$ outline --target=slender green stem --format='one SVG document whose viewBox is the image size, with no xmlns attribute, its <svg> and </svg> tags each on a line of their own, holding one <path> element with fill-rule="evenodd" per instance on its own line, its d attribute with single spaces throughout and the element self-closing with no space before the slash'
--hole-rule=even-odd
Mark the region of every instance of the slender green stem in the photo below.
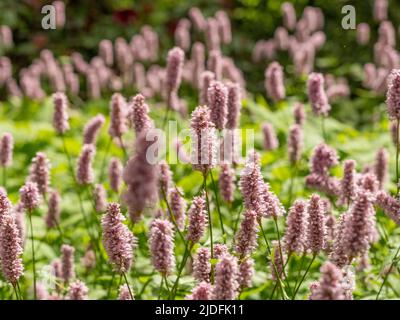
<svg viewBox="0 0 400 320">
<path fill-rule="evenodd" d="M 6 188 L 7 190 L 6 179 L 6 168 L 4 165 L 2 168 L 2 180 L 4 188 Z"/>
<path fill-rule="evenodd" d="M 400 246 L 399 246 L 394 257 L 393 258 L 390 266 L 388 271 L 386 272 L 385 273 L 383 280 L 376 297 L 376 300 L 378 300 L 380 295 L 383 288 L 384 287 L 389 275 L 391 272 L 393 268 L 397 263 L 397 258 L 400 252 Z"/>
<path fill-rule="evenodd" d="M 162 275 L 161 280 L 161 282 L 159 287 L 159 291 L 158 300 L 162 299 L 161 298 L 163 286 L 164 278 Z"/>
<path fill-rule="evenodd" d="M 208 220 L 210 239 L 211 257 L 212 260 L 214 255 L 213 244 L 213 240 L 212 223 L 210 207 L 210 203 L 207 190 L 207 186 L 206 181 L 207 177 L 207 173 L 204 173 L 203 178 L 203 187 L 205 192 L 206 198 L 207 209 L 208 215 Z"/>
<path fill-rule="evenodd" d="M 17 287 L 16 289 L 16 284 L 12 284 L 15 295 L 17 300 L 21 300 L 21 299 L 18 294 Z"/>
<path fill-rule="evenodd" d="M 305 279 L 310 269 L 310 268 L 316 257 L 316 254 L 314 254 L 313 257 L 310 262 L 300 282 L 295 290 L 293 295 L 292 300 L 295 300 L 295 298 L 297 294 L 297 293 Z"/>
<path fill-rule="evenodd" d="M 277 281 L 279 285 L 279 287 L 281 291 L 282 299 L 285 300 L 286 298 L 286 294 L 283 288 L 282 283 L 280 272 L 279 273 L 275 263 L 273 257 L 271 260 L 271 263 L 274 269 L 275 273 L 277 277 Z M 267 247 L 268 255 L 271 256 L 271 250 L 269 242 L 267 238 L 261 222 L 262 221 L 258 221 L 263 237 Z"/>
<path fill-rule="evenodd" d="M 189 241 L 185 247 L 185 249 L 183 257 L 179 268 L 177 277 L 174 284 L 172 288 L 171 294 L 173 294 L 172 299 L 174 299 L 176 295 L 176 293 L 179 283 L 180 278 L 183 270 L 185 266 L 190 253 L 193 246 L 191 242 Z"/>
<path fill-rule="evenodd" d="M 123 152 L 124 156 L 124 160 L 127 161 L 128 159 L 128 155 L 124 144 L 121 136 L 118 137 L 118 138 L 120 145 L 121 148 Z"/>
<path fill-rule="evenodd" d="M 218 196 L 218 192 L 217 187 L 215 181 L 213 177 L 212 170 L 210 170 L 210 174 L 213 187 L 214 195 L 215 197 L 217 210 L 219 217 L 221 228 L 223 239 L 223 243 L 226 244 L 227 237 L 225 232 L 224 227 L 222 216 L 220 208 L 220 205 Z"/>
<path fill-rule="evenodd" d="M 23 295 L 22 295 L 19 283 L 19 281 L 17 281 L 16 284 L 18 291 L 19 296 L 22 301 L 23 299 Z"/>
<path fill-rule="evenodd" d="M 297 161 L 296 164 L 295 162 L 291 168 L 291 175 L 289 189 L 289 194 L 287 208 L 290 208 L 292 200 L 293 195 L 294 179 L 297 173 Z"/>
<path fill-rule="evenodd" d="M 110 298 L 111 292 L 113 286 L 116 273 L 114 272 L 113 272 L 111 281 L 110 282 L 107 293 L 107 300 L 111 299 Z"/>
<path fill-rule="evenodd" d="M 165 129 L 165 127 L 167 123 L 169 118 L 170 108 L 171 107 L 167 106 L 167 109 L 164 116 L 162 128 Z"/>
<path fill-rule="evenodd" d="M 280 233 L 276 217 L 274 217 L 274 221 L 277 233 L 278 240 L 279 252 L 280 258 L 282 262 L 283 264 L 284 262 L 284 258 L 282 250 L 281 241 Z M 282 272 L 285 278 L 287 278 L 285 272 L 284 266 L 283 265 Z"/>
<path fill-rule="evenodd" d="M 28 212 L 29 218 L 31 232 L 31 236 L 32 256 L 33 274 L 34 290 L 34 299 L 35 301 L 37 297 L 35 296 L 37 295 L 36 288 L 36 271 L 35 258 L 34 239 L 33 227 L 32 218 L 32 210 L 29 210 L 29 214 Z"/>
<path fill-rule="evenodd" d="M 126 276 L 125 272 L 122 272 L 122 274 L 126 283 L 131 299 L 132 300 L 134 300 L 134 298 L 133 294 L 129 285 L 129 283 Z"/>
<path fill-rule="evenodd" d="M 170 297 L 172 292 L 171 291 L 166 275 L 164 275 L 164 282 L 165 282 L 168 293 L 168 297 Z"/>
<path fill-rule="evenodd" d="M 326 137 L 325 122 L 325 117 L 323 116 L 321 116 L 321 129 L 324 142 L 325 141 L 327 140 Z"/>
<path fill-rule="evenodd" d="M 107 162 L 107 158 L 111 147 L 112 141 L 111 135 L 107 144 L 106 150 L 103 157 L 100 173 L 99 178 L 99 183 L 102 183 L 104 178 L 106 164 Z"/>
</svg>

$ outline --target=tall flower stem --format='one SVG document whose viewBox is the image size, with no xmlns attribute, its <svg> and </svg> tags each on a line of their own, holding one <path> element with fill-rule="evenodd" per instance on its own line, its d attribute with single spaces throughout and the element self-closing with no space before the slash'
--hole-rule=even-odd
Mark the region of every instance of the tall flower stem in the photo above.
<svg viewBox="0 0 400 320">
<path fill-rule="evenodd" d="M 400 246 L 399 246 L 394 257 L 393 258 L 390 266 L 387 272 L 386 271 L 383 280 L 376 297 L 376 300 L 378 300 L 381 292 L 383 288 L 384 287 L 388 277 L 391 272 L 393 268 L 397 263 L 398 262 L 397 259 L 400 252 Z"/>
<path fill-rule="evenodd" d="M 181 275 L 184 267 L 185 267 L 187 260 L 192 249 L 193 245 L 189 240 L 185 247 L 185 251 L 179 268 L 177 277 L 171 291 L 172 299 L 175 299 L 176 293 Z"/>
<path fill-rule="evenodd" d="M 310 269 L 310 268 L 316 257 L 316 254 L 314 254 L 301 280 L 294 292 L 292 299 L 294 301 L 297 294 L 297 293 L 305 279 Z"/>
<path fill-rule="evenodd" d="M 107 293 L 107 300 L 109 300 L 111 293 L 112 288 L 114 283 L 114 281 L 116 274 L 117 273 L 113 272 L 111 281 L 110 282 Z"/>
<path fill-rule="evenodd" d="M 215 181 L 213 177 L 212 170 L 210 170 L 210 174 L 212 182 L 214 194 L 215 197 L 217 210 L 219 217 L 221 228 L 223 239 L 223 243 L 226 244 L 227 237 L 225 232 L 224 227 L 222 216 L 220 208 L 220 205 L 218 196 L 218 192 L 217 187 Z"/>
<path fill-rule="evenodd" d="M 12 283 L 14 284 L 12 284 L 15 295 L 17 300 L 21 300 L 21 299 L 18 293 L 16 286 L 16 284 Z"/>
<path fill-rule="evenodd" d="M 288 209 L 291 205 L 293 195 L 294 179 L 297 173 L 297 168 L 298 164 L 297 161 L 296 161 L 291 168 L 291 175 L 289 189 L 289 194 L 287 207 Z"/>
<path fill-rule="evenodd" d="M 213 250 L 213 241 L 212 222 L 211 215 L 209 198 L 207 190 L 207 185 L 206 181 L 207 177 L 207 173 L 204 173 L 203 176 L 203 188 L 205 192 L 208 216 L 210 239 L 211 257 L 212 260 L 214 255 Z"/>
<path fill-rule="evenodd" d="M 326 142 L 327 139 L 326 138 L 325 121 L 325 117 L 323 116 L 321 116 L 321 128 L 323 140 Z"/>
<path fill-rule="evenodd" d="M 32 216 L 32 210 L 29 210 L 28 215 L 29 215 L 29 219 L 31 232 L 31 243 L 32 257 L 33 273 L 34 291 L 34 300 L 36 300 L 36 271 L 35 258 L 34 239 L 33 229 Z"/>
<path fill-rule="evenodd" d="M 127 161 L 128 159 L 128 155 L 124 144 L 121 136 L 118 137 L 118 138 L 120 145 L 121 148 L 123 152 L 124 156 L 124 160 Z"/>
<path fill-rule="evenodd" d="M 129 283 L 126 276 L 125 272 L 122 272 L 122 274 L 126 283 L 131 299 L 132 300 L 134 300 L 134 298 L 133 294 L 129 285 Z"/>
<path fill-rule="evenodd" d="M 287 296 L 283 288 L 281 277 L 281 275 L 277 268 L 275 263 L 273 259 L 272 258 L 271 262 L 274 269 L 275 273 L 277 277 L 277 282 L 281 291 L 281 295 L 283 300 L 285 300 Z M 261 221 L 258 221 L 265 243 L 266 243 L 268 255 L 271 256 L 271 250 L 269 242 L 267 238 L 263 227 Z"/>
<path fill-rule="evenodd" d="M 99 183 L 102 183 L 104 178 L 106 164 L 107 162 L 107 157 L 108 157 L 112 142 L 112 138 L 110 137 L 109 136 L 109 140 L 107 144 L 106 150 L 103 157 L 100 173 L 99 178 Z"/>
<path fill-rule="evenodd" d="M 7 189 L 6 181 L 7 183 L 6 178 L 6 168 L 4 165 L 2 168 L 2 183 L 5 189 L 6 187 Z"/>
<path fill-rule="evenodd" d="M 284 264 L 284 260 L 283 255 L 281 243 L 281 240 L 280 233 L 276 217 L 274 217 L 275 228 L 276 228 L 278 240 L 279 251 L 280 259 L 281 257 L 282 264 Z M 285 265 L 283 265 L 282 271 L 282 272 L 286 279 L 285 269 Z"/>
<path fill-rule="evenodd" d="M 161 298 L 163 286 L 164 278 L 162 275 L 161 280 L 161 282 L 159 287 L 159 291 L 158 300 L 162 299 Z"/>
</svg>

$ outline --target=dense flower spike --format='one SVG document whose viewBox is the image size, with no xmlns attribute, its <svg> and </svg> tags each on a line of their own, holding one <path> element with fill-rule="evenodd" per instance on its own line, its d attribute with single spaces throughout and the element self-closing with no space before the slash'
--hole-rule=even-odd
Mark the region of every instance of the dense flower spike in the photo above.
<svg viewBox="0 0 400 320">
<path fill-rule="evenodd" d="M 306 249 L 310 250 L 314 254 L 316 254 L 325 248 L 326 242 L 326 228 L 324 218 L 324 207 L 322 203 L 321 199 L 318 195 L 314 194 L 310 197 L 307 206 L 307 226 L 306 245 Z"/>
<path fill-rule="evenodd" d="M 76 282 L 71 283 L 68 290 L 68 294 L 67 299 L 70 300 L 87 300 L 88 298 L 88 291 L 89 291 L 87 287 L 82 281 L 78 280 L 74 281 Z"/>
<path fill-rule="evenodd" d="M 260 169 L 260 162 L 259 155 L 254 151 L 249 153 L 246 163 L 245 168 L 243 169 L 239 183 L 241 192 L 243 197 L 244 203 L 245 208 L 249 210 L 254 210 L 257 214 L 259 219 L 264 215 L 265 209 L 266 204 L 263 196 L 264 188 L 263 178 Z"/>
<path fill-rule="evenodd" d="M 147 206 L 151 206 L 157 198 L 158 169 L 156 165 L 152 163 L 151 159 L 147 159 L 147 151 L 154 142 L 149 139 L 146 139 L 146 132 L 142 132 L 136 139 L 135 154 L 130 158 L 125 167 L 123 173 L 123 178 L 128 187 L 123 196 L 123 198 L 128 207 L 130 217 L 133 222 L 137 222 L 140 218 L 142 212 Z"/>
<path fill-rule="evenodd" d="M 173 270 L 175 266 L 174 245 L 174 237 L 173 226 L 168 220 L 157 219 L 152 222 L 150 227 L 149 244 L 151 256 L 152 263 L 155 269 L 159 272 L 164 275 L 169 275 Z"/>
<path fill-rule="evenodd" d="M 166 72 L 166 87 L 168 98 L 169 106 L 171 106 L 170 102 L 171 102 L 172 95 L 176 94 L 179 88 L 181 83 L 183 63 L 184 63 L 184 53 L 182 49 L 178 47 L 175 47 L 168 52 Z"/>
<path fill-rule="evenodd" d="M 216 161 L 215 156 L 215 128 L 213 123 L 210 119 L 210 112 L 207 106 L 198 106 L 193 112 L 191 118 L 191 127 L 192 149 L 191 160 L 193 169 L 205 173 L 214 166 Z"/>
<path fill-rule="evenodd" d="M 130 112 L 129 114 L 130 120 L 134 127 L 136 134 L 140 134 L 143 130 L 147 130 L 153 126 L 152 122 L 148 114 L 149 112 L 149 107 L 145 102 L 145 98 L 142 94 L 138 94 L 131 99 L 130 106 Z"/>
<path fill-rule="evenodd" d="M 110 263 L 113 265 L 115 271 L 121 274 L 129 271 L 132 265 L 133 259 L 133 250 L 136 245 L 136 239 L 126 225 L 123 223 L 125 219 L 121 213 L 119 204 L 115 203 L 109 203 L 106 212 L 103 216 L 101 221 L 103 238 L 103 244 L 109 258 Z"/>
<path fill-rule="evenodd" d="M 300 160 L 301 156 L 302 149 L 303 143 L 303 131 L 300 125 L 299 124 L 295 124 L 290 127 L 289 131 L 287 145 L 288 143 L 288 150 L 289 160 L 291 164 L 295 164 Z"/>
<path fill-rule="evenodd" d="M 187 239 L 193 243 L 199 242 L 205 231 L 206 225 L 207 227 L 208 218 L 206 210 L 206 202 L 203 195 L 201 196 L 194 197 L 191 205 L 188 211 L 189 222 L 187 234 Z"/>
<path fill-rule="evenodd" d="M 94 250 L 89 247 L 86 251 L 84 255 L 81 259 L 81 263 L 87 272 L 93 270 L 96 265 L 96 256 Z"/>
<path fill-rule="evenodd" d="M 124 285 L 121 285 L 119 289 L 119 293 L 118 300 L 132 300 L 132 298 L 128 287 L 125 283 Z"/>
<path fill-rule="evenodd" d="M 236 236 L 235 241 L 235 251 L 242 257 L 249 255 L 257 248 L 257 236 L 258 230 L 257 217 L 257 213 L 252 210 L 246 210 L 239 230 Z"/>
<path fill-rule="evenodd" d="M 162 197 L 164 193 L 166 197 L 167 195 L 168 197 L 168 193 L 171 189 L 172 183 L 172 173 L 168 164 L 166 161 L 161 161 L 159 165 L 159 183 L 160 193 Z"/>
<path fill-rule="evenodd" d="M 395 119 L 400 119 L 400 69 L 395 69 L 393 70 L 392 70 L 388 78 L 389 84 L 388 82 L 387 98 L 387 102 L 386 100 L 389 117 L 394 120 Z"/>
<path fill-rule="evenodd" d="M 304 109 L 304 105 L 301 103 L 296 103 L 294 108 L 293 110 L 293 114 L 296 125 L 297 124 L 302 126 L 305 122 L 306 118 L 305 110 Z"/>
<path fill-rule="evenodd" d="M 353 160 L 346 160 L 343 167 L 344 167 L 343 171 L 344 171 L 343 177 L 340 183 L 341 188 L 340 199 L 340 203 L 344 205 L 349 205 L 352 200 L 354 199 L 356 193 L 355 174 L 356 176 L 355 168 L 356 162 Z"/>
<path fill-rule="evenodd" d="M 322 74 L 318 73 L 311 73 L 308 78 L 308 84 L 307 82 L 308 90 L 308 97 L 312 107 L 314 113 L 319 116 L 327 116 L 331 108 L 328 101 L 324 87 L 324 78 Z"/>
<path fill-rule="evenodd" d="M 218 262 L 215 267 L 215 282 L 213 290 L 213 299 L 218 300 L 233 300 L 237 298 L 239 285 L 238 280 L 238 264 L 236 258 L 228 254 L 222 256 Z"/>
<path fill-rule="evenodd" d="M 394 198 L 390 196 L 387 192 L 383 191 L 379 191 L 376 196 L 376 202 L 388 216 L 392 219 L 398 224 L 400 225 L 400 202 Z"/>
<path fill-rule="evenodd" d="M 10 214 L 6 214 L 2 219 L 0 227 L 0 257 L 2 272 L 5 279 L 13 285 L 15 286 L 18 280 L 23 273 L 23 266 L 21 256 L 23 252 L 21 245 L 21 240 L 19 232 L 14 219 Z"/>
<path fill-rule="evenodd" d="M 361 256 L 368 250 L 371 242 L 372 234 L 375 230 L 375 212 L 370 200 L 368 192 L 359 192 L 352 207 L 349 212 L 350 216 L 346 221 L 343 232 L 343 237 L 342 244 L 350 262 L 354 258 Z"/>
<path fill-rule="evenodd" d="M 12 165 L 13 151 L 14 143 L 12 134 L 5 132 L 1 138 L 0 143 L 0 166 L 4 167 L 8 167 Z"/>
<path fill-rule="evenodd" d="M 209 249 L 205 247 L 200 247 L 197 251 L 193 264 L 193 277 L 199 282 L 210 282 L 211 266 L 210 257 L 211 259 L 211 254 Z"/>
<path fill-rule="evenodd" d="M 186 217 L 185 210 L 186 212 L 186 204 L 185 199 L 180 195 L 184 192 L 183 191 L 176 188 L 172 188 L 169 192 L 169 204 L 171 208 L 172 213 L 179 229 L 179 230 L 183 231 L 185 227 Z"/>
<path fill-rule="evenodd" d="M 213 253 L 214 257 L 218 259 L 222 257 L 223 255 L 228 254 L 228 247 L 224 244 L 220 244 L 218 243 L 214 245 L 214 251 Z"/>
<path fill-rule="evenodd" d="M 277 62 L 272 62 L 268 67 L 265 72 L 265 86 L 268 96 L 275 102 L 279 101 L 285 98 L 285 93 L 284 78 L 283 69 L 281 65 Z"/>
<path fill-rule="evenodd" d="M 69 121 L 68 108 L 68 102 L 66 97 L 64 93 L 60 92 L 58 92 L 53 95 L 54 112 L 53 117 L 53 125 L 55 129 L 58 134 L 63 134 L 69 130 L 69 124 L 68 119 Z"/>
<path fill-rule="evenodd" d="M 201 75 L 200 79 L 200 83 L 201 89 L 199 100 L 200 105 L 208 105 L 208 89 L 210 85 L 215 79 L 215 74 L 209 71 L 204 71 Z"/>
<path fill-rule="evenodd" d="M 219 187 L 222 198 L 227 202 L 230 203 L 234 200 L 235 180 L 235 173 L 234 168 L 233 170 L 228 162 L 222 162 L 220 166 L 221 170 L 219 176 Z"/>
<path fill-rule="evenodd" d="M 81 153 L 77 162 L 76 177 L 78 183 L 82 185 L 92 183 L 94 180 L 94 174 L 92 166 L 92 163 L 94 159 L 95 153 L 96 150 L 94 145 L 90 144 L 87 144 L 82 147 Z"/>
<path fill-rule="evenodd" d="M 284 2 L 281 7 L 281 9 L 283 16 L 283 23 L 285 27 L 289 30 L 293 30 L 295 28 L 296 24 L 296 14 L 295 10 L 293 6 L 290 2 Z"/>
<path fill-rule="evenodd" d="M 270 185 L 266 182 L 264 182 L 262 188 L 262 195 L 264 202 L 265 205 L 264 216 L 268 218 L 271 217 L 275 219 L 280 216 L 281 216 L 285 214 L 285 209 L 276 194 L 270 190 Z"/>
<path fill-rule="evenodd" d="M 107 196 L 106 191 L 103 185 L 101 184 L 96 184 L 94 187 L 93 194 L 93 198 L 95 206 L 96 211 L 100 213 L 105 211 L 106 210 L 107 202 Z"/>
<path fill-rule="evenodd" d="M 289 254 L 295 252 L 299 254 L 303 252 L 305 248 L 306 241 L 307 215 L 306 206 L 307 206 L 306 202 L 301 200 L 296 200 L 293 205 L 290 209 L 287 219 L 287 227 L 284 238 L 283 242 L 285 251 Z"/>
<path fill-rule="evenodd" d="M 315 147 L 313 151 L 313 154 L 310 161 L 310 170 L 312 174 L 323 176 L 327 175 L 330 168 L 338 164 L 338 157 L 335 149 L 331 148 L 324 143 L 321 143 Z"/>
<path fill-rule="evenodd" d="M 228 91 L 227 110 L 227 121 L 225 126 L 227 130 L 228 129 L 232 130 L 238 127 L 239 122 L 240 118 L 240 112 L 242 104 L 241 101 L 242 97 L 240 85 L 237 83 L 230 82 L 226 84 L 226 86 Z"/>
<path fill-rule="evenodd" d="M 8 198 L 6 191 L 2 188 L 0 188 L 0 227 L 3 223 L 3 219 L 7 216 L 10 215 L 10 211 L 12 207 L 11 204 L 10 200 Z"/>
<path fill-rule="evenodd" d="M 279 144 L 275 131 L 272 125 L 268 123 L 263 123 L 262 126 L 263 137 L 264 149 L 267 150 L 274 150 L 278 148 Z"/>
<path fill-rule="evenodd" d="M 118 158 L 113 158 L 110 160 L 109 167 L 109 171 L 108 169 L 109 175 L 109 182 L 111 189 L 115 192 L 119 192 L 119 190 L 122 180 L 122 164 Z"/>
<path fill-rule="evenodd" d="M 30 169 L 29 180 L 37 185 L 40 194 L 44 195 L 48 192 L 50 181 L 50 166 L 51 168 L 50 162 L 45 153 L 39 151 L 33 159 L 32 158 L 32 163 Z"/>
<path fill-rule="evenodd" d="M 357 25 L 357 40 L 358 44 L 363 45 L 369 44 L 368 43 L 370 39 L 370 28 L 368 24 L 366 23 L 361 23 Z"/>
<path fill-rule="evenodd" d="M 251 258 L 247 258 L 239 263 L 239 270 L 238 281 L 241 289 L 242 288 L 248 288 L 252 286 L 252 279 L 255 272 L 254 267 L 255 263 L 253 259 Z"/>
<path fill-rule="evenodd" d="M 224 129 L 226 123 L 227 117 L 227 113 L 228 91 L 225 85 L 221 82 L 217 81 L 212 81 L 208 88 L 208 93 L 207 102 L 210 109 L 210 117 L 211 121 L 215 124 L 216 128 L 220 130 Z"/>
<path fill-rule="evenodd" d="M 387 151 L 383 148 L 381 148 L 377 151 L 376 156 L 374 168 L 374 172 L 376 176 L 379 183 L 379 188 L 381 188 L 382 189 L 385 183 L 387 178 L 388 168 L 388 160 L 389 156 Z"/>
<path fill-rule="evenodd" d="M 95 144 L 96 142 L 97 137 L 101 128 L 105 122 L 105 119 L 103 115 L 99 114 L 91 119 L 85 126 L 83 136 L 83 143 L 86 144 Z"/>
<path fill-rule="evenodd" d="M 40 196 L 38 188 L 36 183 L 32 182 L 26 182 L 24 186 L 21 187 L 19 191 L 20 195 L 21 202 L 23 206 L 25 209 L 30 211 L 38 207 L 40 200 Z"/>
<path fill-rule="evenodd" d="M 61 261 L 61 276 L 65 283 L 67 283 L 72 279 L 75 277 L 74 256 L 75 252 L 75 248 L 69 245 L 64 244 L 61 248 L 61 254 L 62 252 Z"/>
<path fill-rule="evenodd" d="M 191 294 L 186 297 L 186 300 L 211 300 L 212 298 L 212 285 L 206 282 L 202 282 L 197 285 L 197 286 L 193 288 Z"/>
<path fill-rule="evenodd" d="M 321 278 L 318 283 L 312 287 L 311 291 L 310 300 L 345 300 L 345 295 L 344 290 L 341 284 L 342 278 L 342 274 L 340 270 L 333 264 L 327 261 L 321 268 L 320 270 L 322 274 Z"/>
<path fill-rule="evenodd" d="M 222 61 L 221 52 L 218 50 L 212 50 L 209 54 L 209 56 L 207 62 L 207 69 L 212 72 L 215 76 L 216 81 L 217 80 L 221 80 L 222 76 L 222 66 L 223 68 Z"/>
<path fill-rule="evenodd" d="M 110 126 L 108 131 L 111 137 L 115 138 L 119 138 L 127 131 L 126 122 L 127 111 L 126 102 L 123 96 L 118 93 L 113 93 L 110 104 Z"/>
<path fill-rule="evenodd" d="M 56 228 L 60 221 L 61 208 L 60 207 L 61 198 L 58 192 L 54 190 L 52 190 L 49 197 L 48 202 L 48 210 L 47 215 L 45 219 L 46 225 L 49 228 Z"/>
</svg>

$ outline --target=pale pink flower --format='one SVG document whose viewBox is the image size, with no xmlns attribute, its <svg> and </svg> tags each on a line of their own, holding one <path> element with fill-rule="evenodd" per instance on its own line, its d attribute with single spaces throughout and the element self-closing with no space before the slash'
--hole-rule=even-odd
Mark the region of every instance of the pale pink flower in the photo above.
<svg viewBox="0 0 400 320">
<path fill-rule="evenodd" d="M 78 280 L 74 281 L 76 282 L 71 283 L 68 290 L 68 294 L 67 299 L 70 300 L 88 300 L 88 291 L 89 291 L 87 287 L 82 281 Z"/>
<path fill-rule="evenodd" d="M 54 190 L 52 190 L 49 197 L 48 202 L 48 211 L 45 219 L 46 225 L 49 228 L 54 228 L 59 224 L 60 220 L 61 210 L 60 206 L 61 198 L 58 192 Z"/>
<path fill-rule="evenodd" d="M 14 144 L 13 137 L 11 134 L 6 132 L 7 133 L 4 133 L 0 141 L 0 165 L 3 167 L 8 167 L 12 165 L 13 153 Z"/>
<path fill-rule="evenodd" d="M 310 250 L 314 254 L 316 254 L 325 248 L 326 242 L 326 228 L 324 219 L 324 210 L 321 199 L 317 194 L 313 194 L 310 198 L 307 205 L 307 226 L 306 245 L 306 249 Z"/>
<path fill-rule="evenodd" d="M 284 75 L 282 66 L 277 62 L 272 62 L 265 71 L 265 87 L 268 95 L 275 103 L 285 98 L 285 94 Z"/>
<path fill-rule="evenodd" d="M 306 202 L 301 200 L 296 200 L 293 205 L 290 209 L 287 219 L 287 226 L 285 235 L 283 240 L 284 246 L 285 251 L 289 254 L 293 252 L 300 253 L 304 252 L 305 247 L 306 237 L 307 219 Z"/>
<path fill-rule="evenodd" d="M 95 144 L 96 142 L 97 137 L 101 128 L 104 124 L 105 123 L 105 119 L 103 115 L 99 114 L 91 119 L 85 126 L 84 128 L 83 139 L 83 143 L 86 144 Z"/>
<path fill-rule="evenodd" d="M 341 284 L 342 278 L 342 274 L 340 270 L 333 264 L 327 261 L 320 269 L 322 275 L 320 279 L 311 289 L 310 300 L 345 300 L 344 290 Z"/>
<path fill-rule="evenodd" d="M 186 300 L 211 300 L 212 298 L 212 286 L 210 283 L 206 282 L 202 282 L 197 285 L 197 286 L 193 288 L 191 294 L 186 297 Z"/>
<path fill-rule="evenodd" d="M 225 201 L 229 203 L 233 201 L 234 200 L 235 180 L 235 172 L 232 168 L 228 162 L 222 162 L 220 166 L 221 170 L 219 176 L 219 187 L 221 195 L 224 200 Z"/>
<path fill-rule="evenodd" d="M 76 177 L 78 183 L 82 185 L 92 183 L 94 180 L 94 174 L 92 166 L 96 150 L 94 145 L 90 144 L 87 144 L 82 147 L 81 153 L 77 162 Z"/>
<path fill-rule="evenodd" d="M 48 192 L 50 181 L 50 170 L 51 166 L 50 161 L 47 157 L 45 153 L 41 152 L 37 152 L 35 157 L 32 159 L 32 163 L 30 169 L 29 177 L 28 180 L 36 184 L 40 193 L 44 195 Z"/>
<path fill-rule="evenodd" d="M 227 254 L 222 256 L 218 262 L 215 267 L 215 282 L 213 290 L 213 299 L 218 300 L 233 300 L 237 298 L 239 285 L 238 280 L 238 265 L 237 258 Z"/>
<path fill-rule="evenodd" d="M 103 185 L 101 184 L 97 184 L 94 186 L 93 193 L 93 198 L 95 206 L 95 208 L 98 213 L 104 212 L 106 210 L 107 204 L 107 196 L 106 191 Z"/>
<path fill-rule="evenodd" d="M 376 155 L 374 167 L 374 172 L 376 176 L 379 183 L 379 188 L 382 189 L 387 179 L 388 171 L 388 161 L 389 155 L 385 148 L 381 148 L 377 151 Z"/>
<path fill-rule="evenodd" d="M 320 73 L 311 73 L 308 78 L 307 87 L 308 85 L 308 97 L 312 107 L 314 113 L 319 116 L 327 116 L 331 108 L 328 101 L 324 87 L 324 76 Z"/>
<path fill-rule="evenodd" d="M 69 245 L 64 244 L 61 248 L 61 254 L 62 252 L 61 261 L 61 276 L 65 283 L 68 283 L 71 279 L 75 277 L 74 257 L 75 249 L 75 248 Z"/>
<path fill-rule="evenodd" d="M 206 226 L 207 226 L 208 218 L 206 210 L 206 202 L 203 195 L 201 196 L 194 197 L 191 205 L 188 211 L 189 222 L 187 235 L 187 239 L 193 243 L 193 244 L 198 242 L 204 234 Z"/>
<path fill-rule="evenodd" d="M 111 189 L 115 192 L 119 192 L 119 189 L 121 184 L 122 176 L 122 165 L 121 161 L 117 158 L 113 158 L 110 160 L 109 167 L 109 182 Z"/>
<path fill-rule="evenodd" d="M 252 285 L 252 279 L 255 272 L 254 267 L 255 264 L 253 259 L 249 257 L 240 262 L 239 266 L 238 277 L 238 281 L 241 288 L 250 288 Z"/>
<path fill-rule="evenodd" d="M 109 262 L 112 264 L 115 271 L 121 274 L 129 271 L 132 265 L 134 255 L 133 250 L 136 246 L 136 239 L 128 227 L 124 224 L 125 218 L 121 213 L 119 204 L 115 203 L 109 203 L 106 212 L 103 216 L 101 221 L 103 236 L 103 244 L 109 258 Z"/>
<path fill-rule="evenodd" d="M 238 232 L 235 238 L 235 251 L 241 256 L 239 257 L 244 257 L 250 255 L 257 247 L 257 235 L 258 231 L 257 214 L 254 210 L 246 210 Z"/>
<path fill-rule="evenodd" d="M 154 267 L 157 271 L 164 275 L 169 275 L 173 270 L 175 266 L 174 245 L 174 236 L 173 225 L 169 221 L 160 219 L 155 219 L 151 224 L 150 228 L 149 243 L 151 256 L 151 260 Z"/>
<path fill-rule="evenodd" d="M 123 96 L 118 93 L 114 93 L 111 99 L 110 106 L 110 121 L 109 134 L 114 138 L 119 138 L 127 131 L 126 122 L 127 111 L 126 102 Z"/>
<path fill-rule="evenodd" d="M 216 128 L 220 130 L 224 129 L 227 119 L 227 113 L 228 91 L 226 86 L 222 82 L 216 81 L 212 81 L 208 88 L 208 95 L 207 100 L 210 111 L 210 120 L 215 124 Z"/>
<path fill-rule="evenodd" d="M 211 255 L 209 249 L 205 247 L 200 247 L 197 251 L 193 264 L 193 277 L 199 282 L 210 282 L 211 266 L 211 261 L 210 263 Z"/>
<path fill-rule="evenodd" d="M 21 202 L 24 208 L 25 209 L 30 211 L 34 209 L 39 206 L 40 198 L 40 196 L 38 188 L 36 183 L 30 182 L 26 182 L 24 186 L 21 187 L 19 191 L 20 195 Z"/>
<path fill-rule="evenodd" d="M 63 134 L 69 130 L 69 124 L 68 119 L 69 121 L 68 108 L 68 101 L 64 93 L 60 92 L 54 93 L 53 96 L 54 111 L 53 118 L 53 125 L 55 129 L 58 134 Z"/>
<path fill-rule="evenodd" d="M 171 188 L 168 193 L 169 195 L 169 204 L 176 223 L 178 227 L 181 231 L 185 229 L 186 216 L 185 211 L 186 213 L 186 202 L 184 198 L 180 195 L 184 192 L 180 189 L 174 188 Z"/>
<path fill-rule="evenodd" d="M 263 137 L 264 149 L 267 150 L 274 150 L 278 148 L 279 146 L 279 142 L 276 135 L 275 131 L 272 125 L 268 123 L 263 123 L 262 126 Z"/>
</svg>

